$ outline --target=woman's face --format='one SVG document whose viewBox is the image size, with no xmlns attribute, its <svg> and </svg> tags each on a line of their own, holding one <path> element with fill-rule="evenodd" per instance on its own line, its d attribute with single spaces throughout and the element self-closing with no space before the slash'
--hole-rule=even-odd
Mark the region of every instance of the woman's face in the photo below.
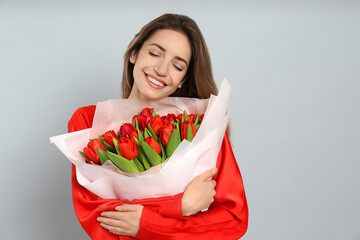
<svg viewBox="0 0 360 240">
<path fill-rule="evenodd" d="M 134 82 L 129 98 L 139 98 L 147 100 L 154 100 L 163 98 L 171 95 L 179 86 L 180 88 L 188 69 L 191 57 L 191 46 L 187 36 L 182 33 L 177 31 L 164 29 L 165 30 L 158 30 L 146 40 L 137 55 L 133 54 L 130 58 L 130 62 L 134 64 L 133 74 Z"/>
</svg>

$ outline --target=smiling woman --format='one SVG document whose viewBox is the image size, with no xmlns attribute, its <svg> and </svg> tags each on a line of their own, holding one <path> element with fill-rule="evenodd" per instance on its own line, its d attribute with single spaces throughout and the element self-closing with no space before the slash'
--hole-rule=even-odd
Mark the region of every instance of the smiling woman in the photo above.
<svg viewBox="0 0 360 240">
<path fill-rule="evenodd" d="M 241 175 L 229 142 L 228 135 L 225 134 L 221 148 L 218 155 L 216 169 L 210 169 L 193 179 L 186 188 L 184 192 L 173 196 L 136 200 L 129 202 L 113 199 L 102 199 L 80 185 L 77 180 L 75 167 L 72 165 L 72 184 L 74 208 L 78 218 L 83 227 L 92 239 L 148 239 L 190 239 L 237 239 L 246 233 L 248 220 L 248 208 Z M 188 17 L 174 14 L 165 14 L 145 25 L 130 44 L 124 56 L 124 70 L 122 82 L 123 98 L 138 98 L 147 101 L 151 101 L 170 96 L 175 96 L 199 98 L 207 98 L 212 94 L 217 94 L 217 89 L 212 74 L 210 59 L 206 45 L 201 33 L 195 22 Z M 68 124 L 69 132 L 76 131 L 91 127 L 95 111 L 95 106 L 89 106 L 78 109 L 73 115 Z"/>
</svg>

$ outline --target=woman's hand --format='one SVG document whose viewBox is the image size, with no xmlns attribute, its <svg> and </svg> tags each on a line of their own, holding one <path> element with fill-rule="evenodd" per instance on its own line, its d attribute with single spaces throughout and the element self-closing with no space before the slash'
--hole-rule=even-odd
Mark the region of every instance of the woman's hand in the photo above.
<svg viewBox="0 0 360 240">
<path fill-rule="evenodd" d="M 136 205 L 124 204 L 115 208 L 116 211 L 102 212 L 97 220 L 99 221 L 101 226 L 108 230 L 112 233 L 120 235 L 126 235 L 135 237 L 139 231 L 140 225 L 140 220 L 143 208 L 143 205 Z"/>
<path fill-rule="evenodd" d="M 213 167 L 213 169 L 208 170 L 193 179 L 186 188 L 182 198 L 182 212 L 183 216 L 189 216 L 195 214 L 200 211 L 209 207 L 212 202 L 214 201 L 214 197 L 216 193 L 215 191 L 216 181 L 209 179 L 216 173 L 217 169 Z"/>
</svg>

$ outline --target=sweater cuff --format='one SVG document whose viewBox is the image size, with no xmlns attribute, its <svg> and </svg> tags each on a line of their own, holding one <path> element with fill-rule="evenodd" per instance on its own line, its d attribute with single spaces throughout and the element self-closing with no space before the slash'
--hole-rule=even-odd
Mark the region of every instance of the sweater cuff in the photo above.
<svg viewBox="0 0 360 240">
<path fill-rule="evenodd" d="M 164 216 L 177 219 L 185 219 L 185 218 L 182 214 L 182 207 L 181 203 L 182 201 L 182 197 L 184 193 L 180 193 L 176 195 L 171 197 L 171 199 L 166 199 L 166 201 L 162 202 L 162 206 L 157 212 Z M 150 206 L 148 204 L 148 208 L 149 207 L 151 208 L 151 204 Z M 156 208 L 152 209 L 155 210 L 155 209 Z"/>
</svg>

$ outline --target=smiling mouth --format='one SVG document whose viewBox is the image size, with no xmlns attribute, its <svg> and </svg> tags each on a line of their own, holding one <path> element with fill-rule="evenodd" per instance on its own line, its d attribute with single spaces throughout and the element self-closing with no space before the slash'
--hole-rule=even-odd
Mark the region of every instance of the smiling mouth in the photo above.
<svg viewBox="0 0 360 240">
<path fill-rule="evenodd" d="M 145 74 L 146 78 L 148 81 L 148 82 L 152 83 L 152 85 L 156 88 L 162 88 L 166 86 L 166 84 L 162 82 L 147 74 Z"/>
</svg>

